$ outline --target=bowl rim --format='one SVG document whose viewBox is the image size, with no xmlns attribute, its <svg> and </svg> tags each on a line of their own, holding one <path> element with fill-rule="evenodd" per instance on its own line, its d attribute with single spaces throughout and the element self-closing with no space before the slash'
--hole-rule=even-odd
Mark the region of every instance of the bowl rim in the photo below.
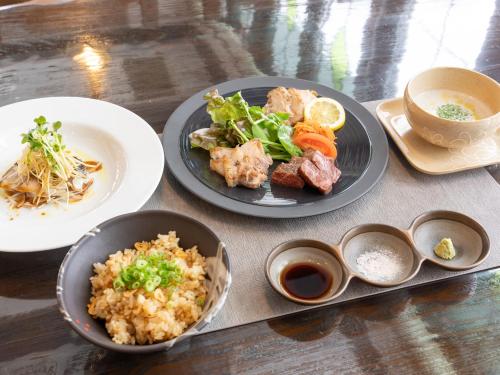
<svg viewBox="0 0 500 375">
<path fill-rule="evenodd" d="M 276 293 L 289 300 L 297 304 L 309 306 L 326 304 L 337 298 L 344 293 L 354 275 L 350 271 L 345 265 L 338 252 L 333 245 L 320 240 L 309 238 L 297 238 L 282 242 L 274 247 L 267 255 L 264 265 L 264 273 L 268 283 Z M 336 260 L 340 265 L 342 276 L 342 280 L 337 289 L 331 296 L 312 299 L 305 299 L 293 296 L 284 289 L 278 288 L 273 281 L 273 278 L 271 274 L 271 266 L 278 255 L 296 247 L 300 247 L 303 246 L 309 246 L 325 252 Z"/>
<path fill-rule="evenodd" d="M 58 273 L 56 287 L 56 296 L 60 313 L 73 330 L 86 340 L 98 346 L 114 351 L 135 354 L 152 352 L 166 350 L 172 347 L 175 343 L 195 334 L 198 331 L 204 328 L 217 314 L 224 304 L 232 282 L 230 261 L 225 245 L 213 231 L 205 224 L 189 216 L 170 210 L 146 210 L 132 212 L 116 216 L 97 225 L 92 229 L 86 233 L 76 242 L 70 248 L 66 254 L 60 266 Z M 215 237 L 219 241 L 219 245 L 222 246 L 222 255 L 223 261 L 226 266 L 228 277 L 219 301 L 212 306 L 210 311 L 204 319 L 200 319 L 194 323 L 185 331 L 179 336 L 172 339 L 152 344 L 139 344 L 135 345 L 127 344 L 120 344 L 114 343 L 109 336 L 109 341 L 100 341 L 89 336 L 82 328 L 77 325 L 69 315 L 66 308 L 65 297 L 62 285 L 67 264 L 74 260 L 80 246 L 108 226 L 116 223 L 133 216 L 139 216 L 158 215 L 171 215 L 179 217 L 201 226 Z"/>
<path fill-rule="evenodd" d="M 405 86 L 403 97 L 404 98 L 403 103 L 407 100 L 413 104 L 414 104 L 417 109 L 437 120 L 443 121 L 443 125 L 454 125 L 458 122 L 462 125 L 469 126 L 476 125 L 481 122 L 486 121 L 491 121 L 489 120 L 496 117 L 500 117 L 500 112 L 497 112 L 489 116 L 476 120 L 470 120 L 464 121 L 452 120 L 440 117 L 424 109 L 418 104 L 415 101 L 412 95 L 410 95 L 410 91 L 409 86 L 417 79 L 424 74 L 436 70 L 457 70 L 465 72 L 468 74 L 475 75 L 487 80 L 496 85 L 500 91 L 500 84 L 494 79 L 480 72 L 470 69 L 461 67 L 451 66 L 437 66 L 421 71 L 410 79 Z"/>
</svg>

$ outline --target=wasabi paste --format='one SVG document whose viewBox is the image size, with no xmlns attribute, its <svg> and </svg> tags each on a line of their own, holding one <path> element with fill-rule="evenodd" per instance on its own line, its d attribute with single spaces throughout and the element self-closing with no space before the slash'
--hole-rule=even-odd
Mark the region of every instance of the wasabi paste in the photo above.
<svg viewBox="0 0 500 375">
<path fill-rule="evenodd" d="M 434 247 L 434 251 L 437 256 L 441 258 L 446 260 L 450 260 L 452 259 L 456 256 L 456 252 L 453 244 L 450 238 L 444 238 Z"/>
</svg>

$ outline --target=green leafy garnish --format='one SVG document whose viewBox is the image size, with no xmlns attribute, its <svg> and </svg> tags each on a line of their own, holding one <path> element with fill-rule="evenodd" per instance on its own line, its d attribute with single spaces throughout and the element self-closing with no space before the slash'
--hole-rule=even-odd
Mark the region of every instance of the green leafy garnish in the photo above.
<svg viewBox="0 0 500 375">
<path fill-rule="evenodd" d="M 175 286 L 181 282 L 183 278 L 182 272 L 179 266 L 174 261 L 169 261 L 161 254 L 154 254 L 147 256 L 138 256 L 133 263 L 121 270 L 120 274 L 113 282 L 114 289 L 119 290 L 127 289 L 129 290 L 143 288 L 148 292 L 152 292 L 158 287 L 167 288 Z"/>
<path fill-rule="evenodd" d="M 260 139 L 266 152 L 275 160 L 288 160 L 293 156 L 301 156 L 302 152 L 292 141 L 293 128 L 285 123 L 289 116 L 285 113 L 274 113 L 266 114 L 260 106 L 250 106 L 243 98 L 240 91 L 225 99 L 215 91 L 211 91 L 203 97 L 207 102 L 207 110 L 213 122 L 210 128 L 200 129 L 190 134 L 191 147 L 199 147 L 209 150 L 216 146 L 231 147 L 245 143 L 252 139 Z"/>
<path fill-rule="evenodd" d="M 286 151 L 291 155 L 294 156 L 298 156 L 302 155 L 302 153 L 301 149 L 294 144 L 292 140 L 292 138 L 293 130 L 291 126 L 281 126 L 278 130 L 278 138 Z"/>
<path fill-rule="evenodd" d="M 465 108 L 461 106 L 456 104 L 452 104 L 448 103 L 438 107 L 436 112 L 439 117 L 450 120 L 464 121 L 471 120 L 473 117 L 471 112 Z"/>
<path fill-rule="evenodd" d="M 203 128 L 193 132 L 189 134 L 190 143 L 192 148 L 202 148 L 208 150 L 214 147 L 218 146 L 217 136 L 212 133 L 210 128 Z"/>
<path fill-rule="evenodd" d="M 65 145 L 62 142 L 62 135 L 57 132 L 63 124 L 59 121 L 57 121 L 52 124 L 52 129 L 49 129 L 49 124 L 44 116 L 40 116 L 34 119 L 36 126 L 27 133 L 22 133 L 21 135 L 23 144 L 27 143 L 31 151 L 42 151 L 53 170 L 63 174 L 61 177 L 65 177 L 65 157 L 61 152 L 65 149 Z"/>
<path fill-rule="evenodd" d="M 204 99 L 208 102 L 207 107 L 207 111 L 210 115 L 214 123 L 224 124 L 231 120 L 238 120 L 244 118 L 246 114 L 246 108 L 248 105 L 241 95 L 241 91 L 226 99 L 221 96 L 216 95 L 212 92 L 205 94 Z"/>
</svg>

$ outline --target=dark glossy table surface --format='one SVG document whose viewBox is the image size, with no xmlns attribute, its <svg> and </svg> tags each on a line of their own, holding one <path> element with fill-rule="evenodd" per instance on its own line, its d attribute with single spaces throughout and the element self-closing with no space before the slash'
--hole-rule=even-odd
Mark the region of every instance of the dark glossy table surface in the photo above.
<svg viewBox="0 0 500 375">
<path fill-rule="evenodd" d="M 135 111 L 159 131 L 174 108 L 195 92 L 217 82 L 252 75 L 278 75 L 305 78 L 329 85 L 362 101 L 401 96 L 405 83 L 419 71 L 437 65 L 455 65 L 474 68 L 500 81 L 500 1 L 474 0 L 362 0 L 358 1 L 270 0 L 245 1 L 225 0 L 113 0 L 99 1 L 35 0 L 23 3 L 17 0 L 0 0 L 0 105 L 35 97 L 70 95 L 105 99 Z M 254 374 L 260 373 L 476 374 L 500 374 L 500 269 L 488 271 L 342 305 L 199 336 L 177 346 L 169 352 L 137 357 L 108 352 L 92 345 L 77 336 L 59 316 L 55 298 L 56 273 L 66 249 L 30 254 L 0 254 L 0 374 L 146 373 L 151 374 L 175 373 Z M 493 166 L 488 171 L 500 182 L 500 168 Z"/>
</svg>

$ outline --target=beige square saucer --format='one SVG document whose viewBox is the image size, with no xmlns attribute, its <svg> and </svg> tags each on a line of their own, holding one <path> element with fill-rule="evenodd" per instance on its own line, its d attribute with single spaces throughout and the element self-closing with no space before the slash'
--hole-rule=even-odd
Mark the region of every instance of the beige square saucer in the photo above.
<svg viewBox="0 0 500 375">
<path fill-rule="evenodd" d="M 449 149 L 433 145 L 417 135 L 412 129 L 404 114 L 402 97 L 385 101 L 378 105 L 376 109 L 377 116 L 384 127 L 411 165 L 420 172 L 437 175 L 462 171 L 500 163 L 500 134 L 497 133 L 495 137 L 489 138 L 472 145 L 457 149 Z"/>
</svg>

